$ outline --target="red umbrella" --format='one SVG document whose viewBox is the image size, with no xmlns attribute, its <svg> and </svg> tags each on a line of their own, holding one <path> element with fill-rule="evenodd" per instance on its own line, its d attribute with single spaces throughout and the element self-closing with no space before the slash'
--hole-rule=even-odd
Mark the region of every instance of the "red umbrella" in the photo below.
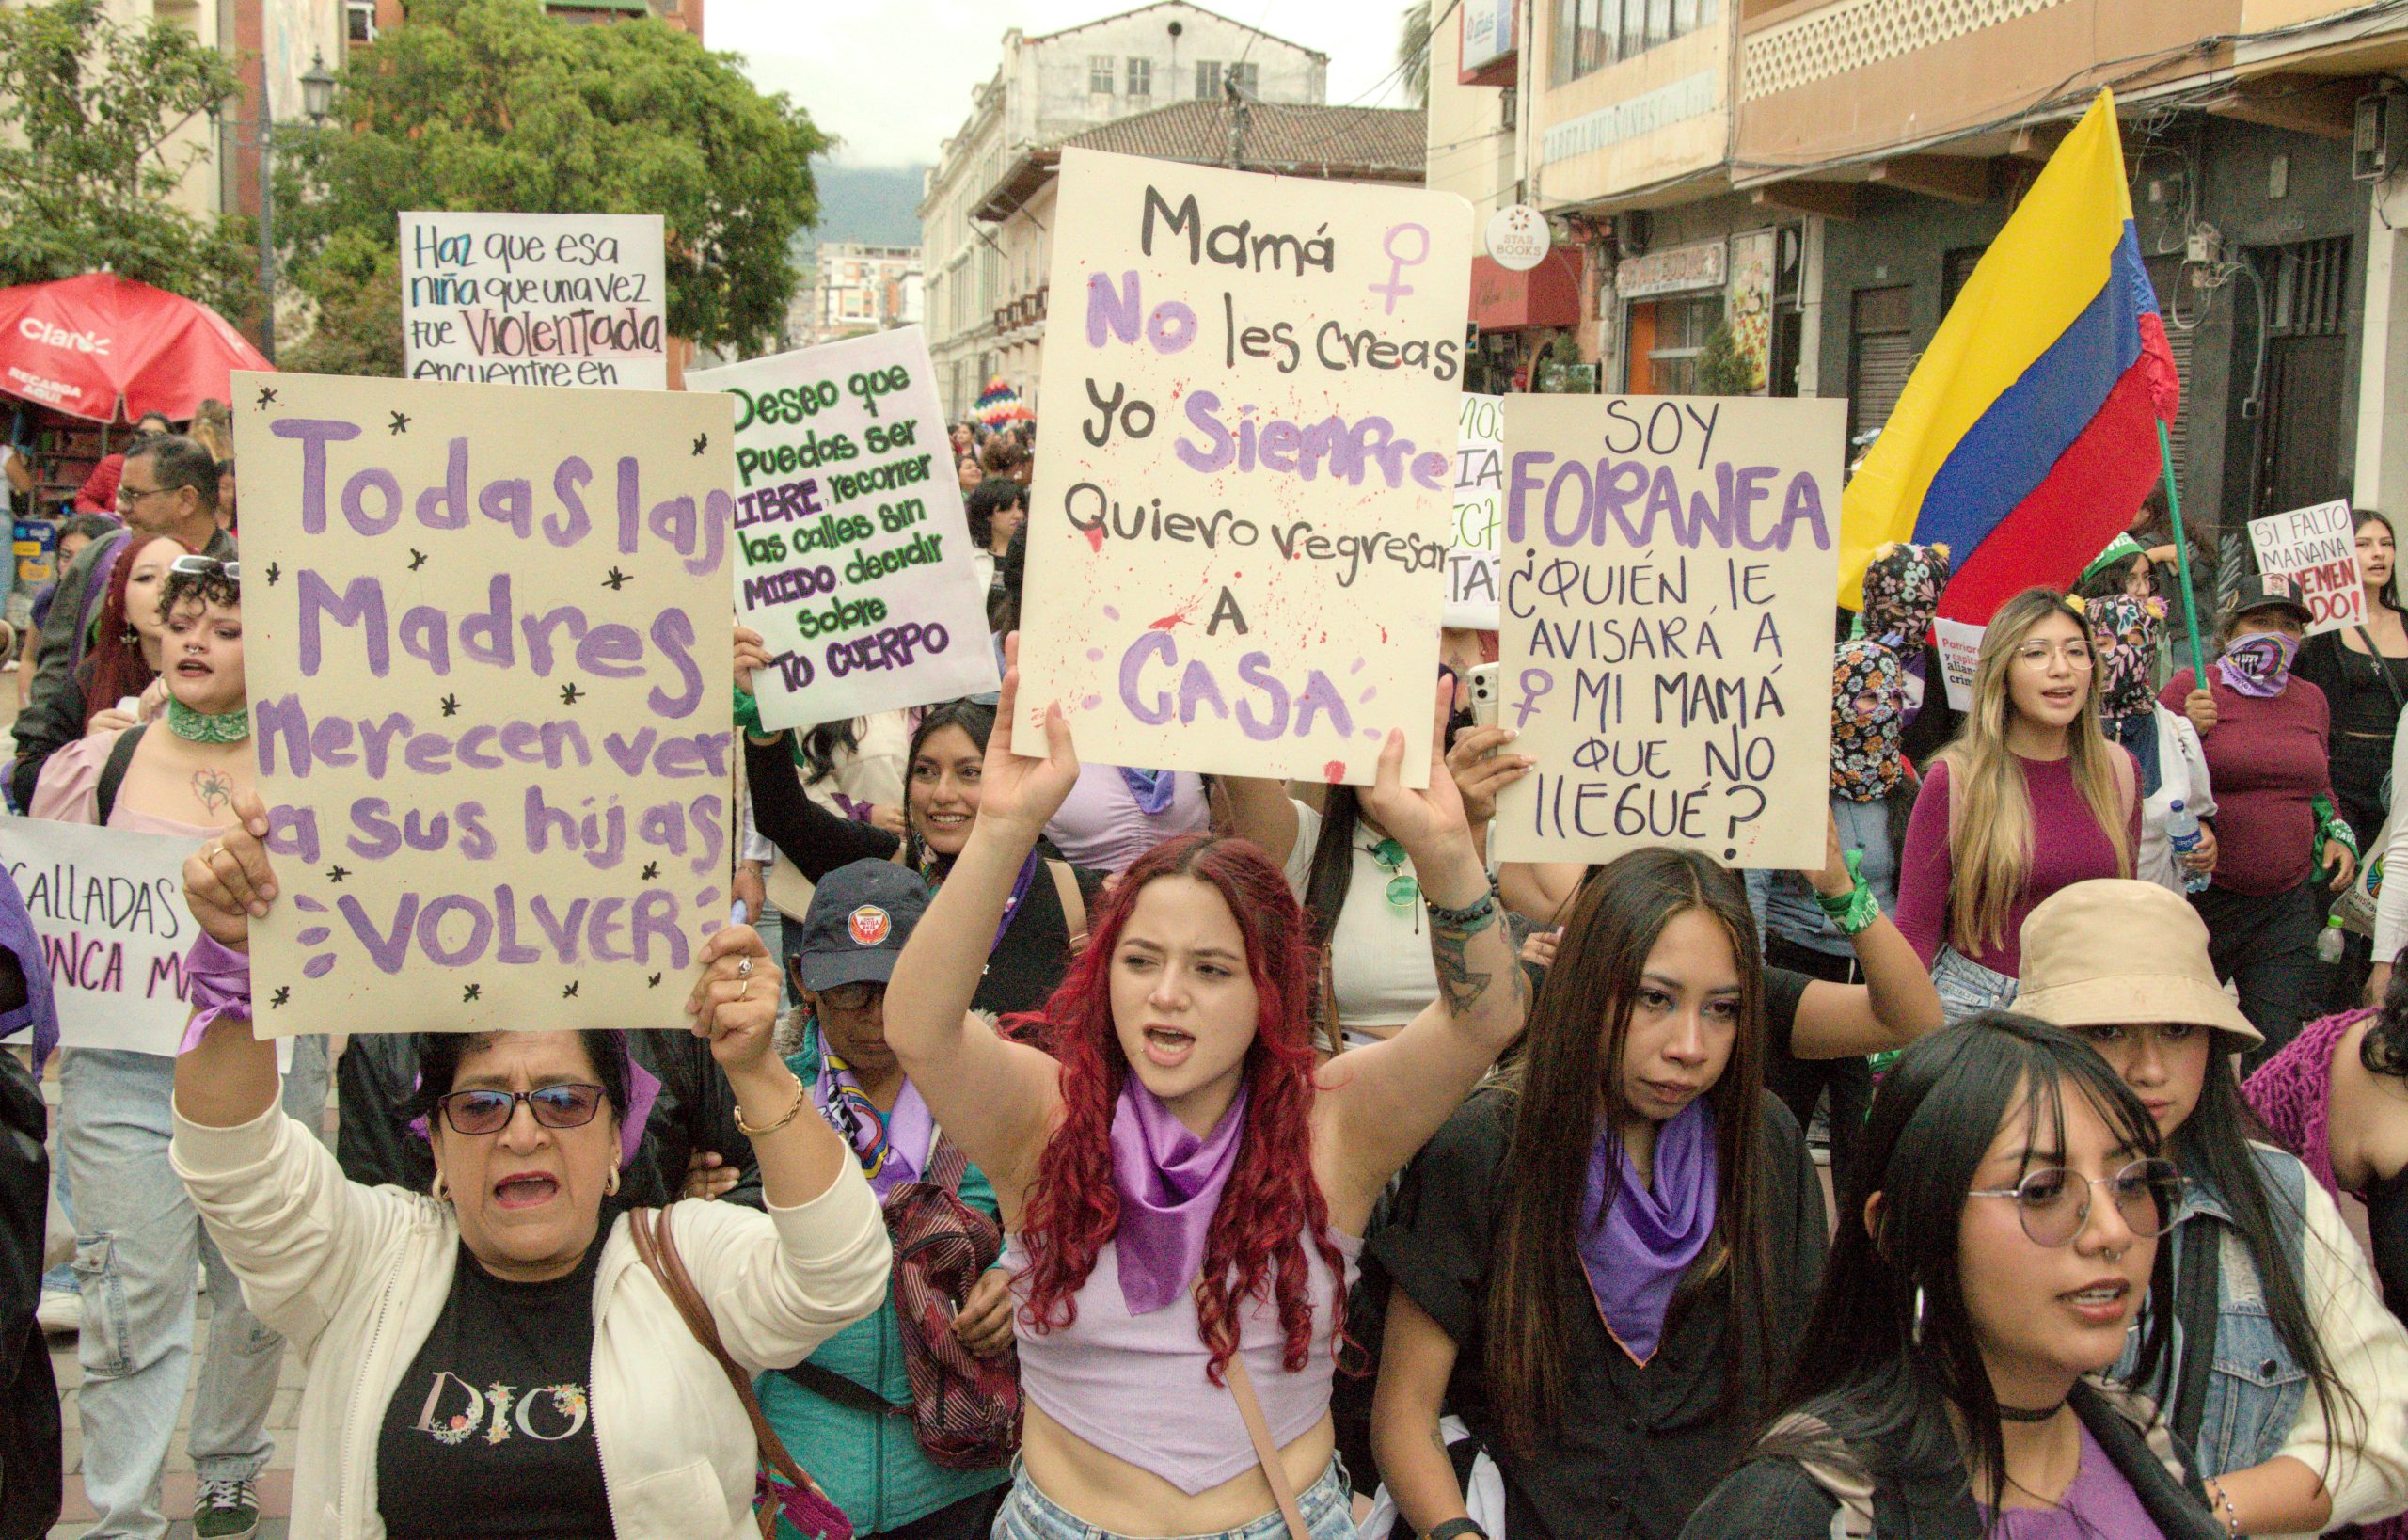
<svg viewBox="0 0 2408 1540">
<path fill-rule="evenodd" d="M 0 290 L 0 390 L 101 423 L 158 410 L 178 421 L 191 418 L 203 399 L 230 400 L 230 373 L 235 369 L 269 371 L 272 365 L 211 308 L 163 290 L 104 272 Z"/>
</svg>

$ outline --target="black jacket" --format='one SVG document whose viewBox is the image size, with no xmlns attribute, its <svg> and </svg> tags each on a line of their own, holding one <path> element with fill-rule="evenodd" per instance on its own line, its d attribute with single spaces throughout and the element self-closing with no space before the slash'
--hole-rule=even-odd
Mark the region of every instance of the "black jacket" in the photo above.
<svg viewBox="0 0 2408 1540">
<path fill-rule="evenodd" d="M 0 1540 L 34 1540 L 56 1523 L 62 1508 L 62 1421 L 47 1344 L 34 1318 L 40 1293 L 50 1169 L 43 1143 L 48 1120 L 44 1100 L 35 1080 L 14 1053 L 0 1052 Z M 0 1015 L 22 1008 L 27 998 L 24 974 L 17 957 L 0 948 Z"/>
<path fill-rule="evenodd" d="M 1680 1540 L 1823 1540 L 1868 1532 L 1842 1517 L 1843 1491 L 1870 1489 L 1871 1540 L 1985 1540 L 1984 1518 L 1960 1469 L 1928 1479 L 1903 1482 L 1871 1478 L 1845 1447 L 1833 1442 L 1830 1458 L 1809 1466 L 1788 1457 L 1752 1457 L 1722 1481 L 1690 1517 Z M 2197 1477 L 2181 1467 L 2171 1436 L 2146 1399 L 2084 1382 L 2078 1383 L 2068 1402 L 2134 1494 L 2165 1540 L 2223 1540 L 2226 1528 L 2210 1514 Z"/>
<path fill-rule="evenodd" d="M 735 1128 L 735 1099 L 705 1041 L 683 1031 L 629 1031 L 629 1056 L 661 1082 L 658 1097 L 648 1117 L 636 1160 L 623 1170 L 620 1199 L 630 1206 L 655 1206 L 674 1201 L 682 1190 L 689 1156 L 696 1149 L 716 1152 L 740 1170 L 738 1182 L 721 1199 L 761 1208 L 760 1174 L 749 1141 Z M 346 1178 L 367 1185 L 393 1184 L 421 1193 L 429 1190 L 435 1170 L 428 1143 L 409 1128 L 405 1108 L 413 1095 L 418 1074 L 417 1037 L 411 1034 L 353 1036 L 336 1072 L 341 1108 L 336 1153 Z"/>
</svg>

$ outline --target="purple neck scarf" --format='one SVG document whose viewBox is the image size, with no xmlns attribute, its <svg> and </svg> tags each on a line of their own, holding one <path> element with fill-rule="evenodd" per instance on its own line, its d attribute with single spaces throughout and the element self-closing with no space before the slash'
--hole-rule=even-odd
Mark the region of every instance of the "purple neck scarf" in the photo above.
<svg viewBox="0 0 2408 1540">
<path fill-rule="evenodd" d="M 2271 698 L 2283 692 L 2301 644 L 2298 639 L 2278 633 L 2257 633 L 2230 643 L 2215 665 L 2222 681 L 2239 695 L 2255 698 Z"/>
<path fill-rule="evenodd" d="M 1139 811 L 1147 817 L 1159 817 L 1170 804 L 1177 787 L 1177 772 L 1173 770 L 1149 770 L 1121 767 L 1118 772 L 1131 793 Z"/>
<path fill-rule="evenodd" d="M 1132 1073 L 1125 1082 L 1114 1114 L 1111 1134 L 1114 1178 L 1121 1206 L 1116 1237 L 1120 1288 L 1131 1315 L 1146 1315 L 1172 1304 L 1190 1289 L 1200 1274 L 1209 1228 L 1234 1166 L 1244 1128 L 1248 1091 L 1244 1086 L 1209 1137 L 1198 1138 Z"/>
<path fill-rule="evenodd" d="M 1580 1215 L 1580 1259 L 1598 1309 L 1610 1335 L 1633 1361 L 1644 1368 L 1658 1348 L 1666 1312 L 1682 1275 L 1702 1252 L 1713 1230 L 1717 1208 L 1717 1167 L 1713 1119 L 1702 1097 L 1662 1125 L 1656 1139 L 1654 1188 L 1641 1182 L 1626 1150 L 1609 1131 L 1600 1132 L 1591 1156 Z M 1609 1189 L 1610 1163 L 1619 1165 L 1619 1188 L 1609 1212 L 1604 1212 Z"/>
<path fill-rule="evenodd" d="M 823 1117 L 851 1147 L 876 1195 L 883 1201 L 895 1187 L 918 1180 L 926 1170 L 936 1132 L 932 1116 L 916 1087 L 905 1078 L 891 1114 L 881 1115 L 856 1075 L 820 1039 L 821 1066 L 814 1083 L 814 1099 Z"/>
</svg>

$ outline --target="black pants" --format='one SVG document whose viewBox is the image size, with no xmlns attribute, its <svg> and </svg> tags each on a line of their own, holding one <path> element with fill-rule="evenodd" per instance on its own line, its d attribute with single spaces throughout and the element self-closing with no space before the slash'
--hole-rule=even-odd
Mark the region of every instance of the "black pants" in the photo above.
<svg viewBox="0 0 2408 1540">
<path fill-rule="evenodd" d="M 989 1490 L 940 1509 L 903 1525 L 857 1540 L 985 1540 L 1012 1484 L 1007 1481 Z"/>
<path fill-rule="evenodd" d="M 2243 1074 L 2253 1071 L 2296 1037 L 2315 994 L 2319 966 L 2314 948 L 2322 915 L 2319 877 L 2315 874 L 2287 892 L 2265 897 L 2242 896 L 2216 886 L 2191 897 L 2209 929 L 2210 958 L 2219 978 L 2235 984 L 2242 1012 L 2264 1035 L 2265 1042 L 2243 1057 Z"/>
<path fill-rule="evenodd" d="M 1864 1057 L 1853 1056 L 1833 1059 L 1801 1059 L 1782 1051 L 1766 1055 L 1764 1082 L 1790 1109 L 1802 1130 L 1810 1126 L 1818 1102 L 1828 1093 L 1830 1167 L 1835 1192 L 1846 1192 L 1861 1151 L 1864 1123 L 1873 1090 L 1873 1077 Z M 1775 934 L 1766 939 L 1765 962 L 1841 985 L 1861 983 L 1854 955 L 1837 956 L 1797 945 Z"/>
</svg>

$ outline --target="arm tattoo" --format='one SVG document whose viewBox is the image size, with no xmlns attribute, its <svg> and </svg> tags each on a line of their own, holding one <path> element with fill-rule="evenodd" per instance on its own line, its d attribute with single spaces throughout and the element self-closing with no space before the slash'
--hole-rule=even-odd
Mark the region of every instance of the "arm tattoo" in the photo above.
<svg viewBox="0 0 2408 1540">
<path fill-rule="evenodd" d="M 1432 955 L 1441 994 L 1450 1014 L 1460 1018 L 1471 1014 L 1497 976 L 1491 972 L 1473 970 L 1466 953 L 1472 939 L 1498 923 L 1498 916 L 1493 907 L 1465 928 L 1438 922 L 1434 915 L 1431 935 Z M 1513 970 L 1518 978 L 1518 966 Z"/>
</svg>

